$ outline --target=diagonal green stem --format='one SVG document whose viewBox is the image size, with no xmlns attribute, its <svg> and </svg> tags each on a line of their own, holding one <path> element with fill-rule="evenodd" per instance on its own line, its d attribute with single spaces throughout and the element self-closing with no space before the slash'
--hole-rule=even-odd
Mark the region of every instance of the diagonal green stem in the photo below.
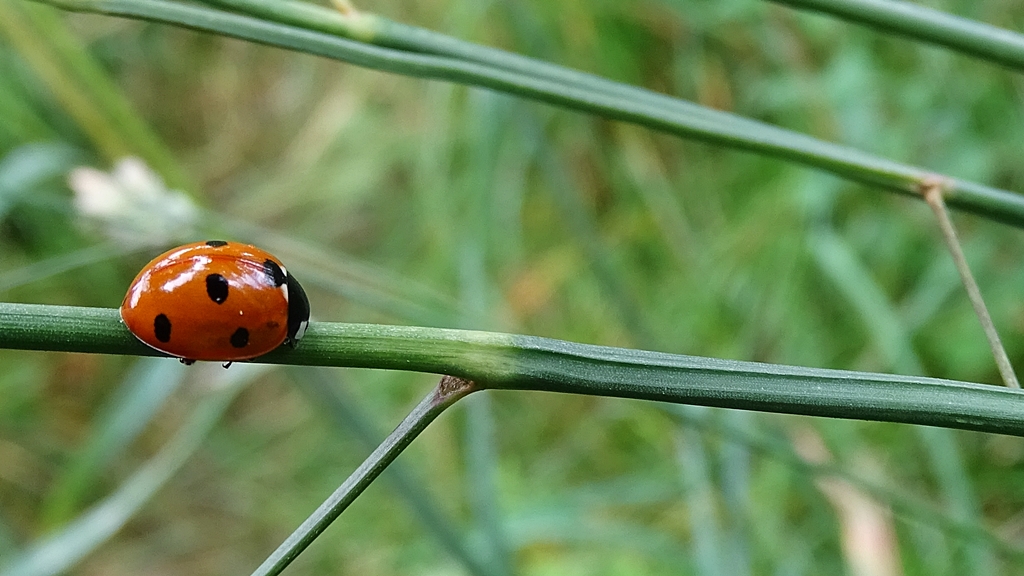
<svg viewBox="0 0 1024 576">
<path fill-rule="evenodd" d="M 548 73 L 537 75 L 461 58 L 382 47 L 322 32 L 201 7 L 160 0 L 39 0 L 65 9 L 101 13 L 172 24 L 336 59 L 366 67 L 418 77 L 439 79 L 483 87 L 601 116 L 637 124 L 675 135 L 785 159 L 825 170 L 850 180 L 892 191 L 920 197 L 920 183 L 938 177 L 929 171 L 878 157 L 864 152 L 750 120 L 742 120 L 706 109 L 696 112 L 692 106 L 663 105 L 648 98 L 636 98 L 604 90 L 595 90 L 592 84 L 567 82 Z M 1024 196 L 970 182 L 944 178 L 947 183 L 947 203 L 951 206 L 1024 227 Z"/>
<path fill-rule="evenodd" d="M 253 576 L 266 576 L 279 574 L 333 522 L 437 416 L 456 401 L 477 389 L 473 383 L 457 378 L 446 376 L 410 413 L 398 426 L 318 509 L 311 515 L 253 572 Z"/>
<path fill-rule="evenodd" d="M 920 5 L 900 0 L 770 0 L 777 3 L 793 7 L 827 14 L 918 40 L 940 45 L 1019 70 L 1024 70 L 1024 36 L 1008 30 L 959 17 Z"/>
<path fill-rule="evenodd" d="M 742 362 L 582 344 L 537 337 L 450 329 L 320 322 L 311 324 L 301 346 L 297 350 L 279 349 L 258 359 L 262 362 L 292 364 L 390 369 L 449 374 L 477 382 L 483 388 L 545 391 L 640 399 L 830 417 L 911 423 L 1024 436 L 1024 391 L 940 379 Z M 137 341 L 119 320 L 117 310 L 0 303 L 0 348 L 122 354 L 161 355 Z"/>
<path fill-rule="evenodd" d="M 391 482 L 395 493 L 404 500 L 409 508 L 453 559 L 458 561 L 469 576 L 496 576 L 496 572 L 484 561 L 478 548 L 470 545 L 455 526 L 454 519 L 441 509 L 427 489 L 424 479 L 399 462 L 393 462 L 382 478 Z M 376 426 L 357 399 L 345 394 L 336 373 L 324 368 L 308 368 L 298 367 L 289 369 L 289 374 L 296 385 L 305 392 L 311 401 L 318 406 L 333 424 L 347 431 L 369 450 L 375 449 L 382 441 L 381 435 L 376 432 Z"/>
<path fill-rule="evenodd" d="M 491 66 L 495 68 L 569 84 L 623 98 L 642 101 L 655 106 L 673 109 L 681 113 L 700 116 L 719 122 L 732 122 L 755 129 L 769 127 L 763 123 L 642 88 L 615 82 L 599 76 L 483 45 L 465 41 L 430 30 L 397 22 L 375 14 L 362 12 L 346 14 L 301 0 L 201 0 L 206 4 L 264 19 L 305 29 L 314 30 L 379 46 L 413 53 L 434 55 Z"/>
</svg>

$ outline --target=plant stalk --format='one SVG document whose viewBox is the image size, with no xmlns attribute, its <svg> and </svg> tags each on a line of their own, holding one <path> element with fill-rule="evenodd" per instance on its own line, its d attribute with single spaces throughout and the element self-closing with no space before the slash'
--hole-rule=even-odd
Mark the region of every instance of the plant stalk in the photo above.
<svg viewBox="0 0 1024 576">
<path fill-rule="evenodd" d="M 975 312 L 979 319 L 1005 386 L 1019 389 L 1020 385 L 984 300 L 979 287 L 970 269 L 944 201 L 941 181 L 937 180 L 923 187 L 923 195 L 936 216 L 944 241 L 951 255 Z"/>
<path fill-rule="evenodd" d="M 457 377 L 444 376 L 436 387 L 414 408 L 398 426 L 322 505 L 299 526 L 252 574 L 252 576 L 269 576 L 279 574 L 332 523 L 437 416 L 459 399 L 479 389 L 474 383 Z"/>
<path fill-rule="evenodd" d="M 919 424 L 1024 436 L 1024 391 L 1001 387 L 921 377 L 743 362 L 574 343 L 539 337 L 451 329 L 319 322 L 310 325 L 298 349 L 280 348 L 254 361 L 269 363 L 406 370 L 458 376 L 475 382 L 483 388 L 544 391 L 639 399 L 807 415 Z M 0 303 L 0 348 L 147 355 L 163 355 L 139 342 L 120 321 L 116 309 L 86 308 Z"/>
<path fill-rule="evenodd" d="M 917 40 L 939 45 L 1024 72 L 1024 36 L 1009 30 L 970 20 L 917 4 L 900 0 L 770 0 L 776 3 L 811 11 L 819 12 Z"/>
<path fill-rule="evenodd" d="M 820 169 L 855 182 L 919 198 L 919 186 L 931 175 L 930 171 L 882 158 L 865 152 L 770 125 L 736 117 L 708 109 L 695 110 L 694 106 L 661 105 L 652 98 L 631 97 L 608 90 L 597 90 L 586 82 L 564 80 L 550 74 L 551 64 L 539 75 L 455 57 L 378 46 L 319 31 L 198 6 L 163 0 L 36 0 L 69 10 L 92 12 L 171 24 L 335 59 L 374 69 L 416 77 L 438 79 L 491 89 L 562 107 L 635 124 L 682 137 L 779 158 Z M 946 201 L 952 206 L 1024 228 L 1024 196 L 975 183 L 950 178 Z M 566 71 L 566 78 L 581 73 Z"/>
</svg>

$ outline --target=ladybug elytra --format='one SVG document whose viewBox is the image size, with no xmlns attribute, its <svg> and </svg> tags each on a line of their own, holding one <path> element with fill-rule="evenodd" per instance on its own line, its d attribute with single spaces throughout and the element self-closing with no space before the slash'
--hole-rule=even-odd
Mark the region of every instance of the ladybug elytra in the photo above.
<svg viewBox="0 0 1024 576">
<path fill-rule="evenodd" d="M 175 248 L 157 257 L 144 267 L 131 284 L 120 308 L 120 314 L 124 323 L 137 338 L 152 348 L 180 358 L 187 365 L 196 360 L 230 361 L 250 359 L 267 353 L 284 343 L 294 347 L 303 336 L 310 314 L 309 302 L 304 290 L 276 257 L 256 247 L 240 243 L 215 240 L 190 244 Z"/>
</svg>

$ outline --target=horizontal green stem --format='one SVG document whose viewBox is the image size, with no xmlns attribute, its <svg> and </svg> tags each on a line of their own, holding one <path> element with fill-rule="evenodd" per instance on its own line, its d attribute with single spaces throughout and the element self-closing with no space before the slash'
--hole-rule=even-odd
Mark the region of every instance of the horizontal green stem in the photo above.
<svg viewBox="0 0 1024 576">
<path fill-rule="evenodd" d="M 757 122 L 698 107 L 662 104 L 654 97 L 627 97 L 625 92 L 593 89 L 595 85 L 572 80 L 580 73 L 570 71 L 565 82 L 551 73 L 551 64 L 538 74 L 524 73 L 520 67 L 466 60 L 461 56 L 448 56 L 377 46 L 319 31 L 201 7 L 160 0 L 40 0 L 66 9 L 102 13 L 177 25 L 350 62 L 361 66 L 413 76 L 446 80 L 500 91 L 643 126 L 684 137 L 782 158 L 825 170 L 850 180 L 919 197 L 921 183 L 939 177 L 926 170 L 894 162 L 871 154 Z M 948 205 L 1024 227 L 1024 196 L 978 184 L 943 177 Z M 363 30 L 356 36 L 372 34 L 372 30 Z"/>
<path fill-rule="evenodd" d="M 279 349 L 258 360 L 271 363 L 392 369 L 455 375 L 478 383 L 481 387 L 514 390 L 534 390 L 640 399 L 819 416 L 923 424 L 1024 436 L 1024 392 L 985 385 L 919 377 L 808 368 L 715 359 L 582 344 L 544 338 L 484 332 L 431 328 L 318 322 L 311 324 L 301 345 L 295 350 Z M 0 303 L 0 348 L 123 354 L 160 355 L 135 339 L 119 320 L 117 310 Z"/>
<path fill-rule="evenodd" d="M 898 0 L 770 0 L 780 4 L 823 13 L 915 39 L 940 45 L 1006 66 L 1024 71 L 1024 35 L 993 26 L 959 17 L 920 5 Z"/>
</svg>

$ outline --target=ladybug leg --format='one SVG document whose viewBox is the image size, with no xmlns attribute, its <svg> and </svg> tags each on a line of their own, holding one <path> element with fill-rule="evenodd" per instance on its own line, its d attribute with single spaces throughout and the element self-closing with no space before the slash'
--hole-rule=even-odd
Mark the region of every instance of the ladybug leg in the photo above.
<svg viewBox="0 0 1024 576">
<path fill-rule="evenodd" d="M 233 362 L 229 361 L 221 365 L 226 369 L 229 368 Z"/>
<path fill-rule="evenodd" d="M 181 358 L 179 358 L 179 361 L 183 364 L 187 366 L 189 366 L 193 365 L 196 361 L 191 359 Z"/>
</svg>

